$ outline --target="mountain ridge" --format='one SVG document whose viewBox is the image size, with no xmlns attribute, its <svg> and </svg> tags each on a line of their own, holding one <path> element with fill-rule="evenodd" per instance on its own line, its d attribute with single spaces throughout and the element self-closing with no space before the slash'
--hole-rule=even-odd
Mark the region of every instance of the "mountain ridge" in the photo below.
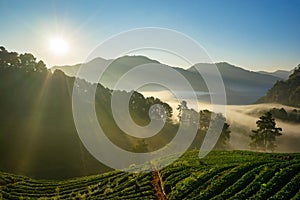
<svg viewBox="0 0 300 200">
<path fill-rule="evenodd" d="M 220 72 L 223 80 L 227 96 L 227 102 L 230 104 L 250 104 L 255 102 L 271 88 L 276 81 L 281 80 L 281 78 L 270 75 L 247 70 L 237 66 L 224 62 L 214 63 L 216 64 L 204 63 L 199 63 L 194 65 L 187 69 L 182 69 L 184 68 L 170 66 L 162 64 L 162 65 L 173 68 L 188 80 L 195 91 L 208 92 L 208 90 L 205 82 L 201 75 L 195 69 L 195 65 L 196 67 L 215 65 Z M 82 65 L 84 67 L 89 67 L 90 73 L 82 74 L 80 78 L 84 78 L 91 82 L 94 80 L 98 80 L 96 76 L 96 71 L 100 68 L 110 64 L 109 68 L 104 73 L 99 82 L 109 88 L 113 88 L 115 84 L 121 77 L 124 74 L 137 65 L 153 63 L 161 64 L 159 61 L 151 59 L 145 56 L 126 56 L 111 60 L 106 60 L 101 58 L 101 62 L 96 60 L 95 59 Z M 62 70 L 67 76 L 76 76 L 78 70 L 81 65 L 66 66 L 57 66 L 51 69 L 51 71 L 58 69 Z M 143 79 L 150 74 L 142 74 L 130 82 L 133 84 Z M 172 84 L 176 90 L 180 91 L 182 87 L 175 80 Z M 202 96 L 202 101 L 210 101 L 210 96 Z M 163 78 L 163 74 L 156 74 L 162 78 Z"/>
<path fill-rule="evenodd" d="M 293 73 L 294 69 L 293 69 L 289 71 L 287 70 L 277 70 L 273 72 L 261 71 L 257 71 L 258 73 L 270 75 L 277 77 L 278 77 L 284 80 L 288 79 L 289 76 Z"/>
</svg>

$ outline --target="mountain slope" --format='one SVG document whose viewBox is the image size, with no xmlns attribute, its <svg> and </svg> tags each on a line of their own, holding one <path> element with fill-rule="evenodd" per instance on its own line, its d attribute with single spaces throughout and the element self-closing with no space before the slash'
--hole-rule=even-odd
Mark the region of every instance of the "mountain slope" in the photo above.
<svg viewBox="0 0 300 200">
<path fill-rule="evenodd" d="M 85 148 L 78 135 L 73 118 L 72 103 L 72 94 L 74 82 L 74 78 L 69 77 L 60 71 L 51 72 L 42 74 L 23 71 L 24 70 L 8 70 L 0 68 L 0 91 L 1 95 L 0 104 L 0 170 L 27 175 L 37 178 L 50 178 L 54 179 L 61 178 L 75 177 L 107 171 L 111 169 L 102 164 L 93 157 Z M 129 151 L 138 152 L 159 149 L 171 140 L 176 133 L 177 127 L 171 123 L 167 122 L 163 128 L 154 136 L 144 141 L 140 138 L 136 138 L 124 133 L 117 125 L 113 118 L 110 104 L 111 100 L 111 90 L 98 85 L 95 97 L 95 105 L 98 121 L 106 135 L 117 146 Z M 131 97 L 129 110 L 134 121 L 140 125 L 148 124 L 149 120 L 149 108 L 154 104 L 162 104 L 170 114 L 172 109 L 158 99 L 153 98 L 145 98 L 140 94 L 136 92 Z M 120 96 L 124 97 L 132 94 L 125 92 L 119 92 Z M 140 147 L 146 141 L 147 147 Z M 87 83 L 87 88 L 91 85 Z"/>
<path fill-rule="evenodd" d="M 49 73 L 42 74 L 29 72 L 24 72 L 21 70 L 1 70 L 0 77 L 1 86 L 0 91 L 1 95 L 0 106 L 1 111 L 0 116 L 0 169 L 14 173 L 23 174 L 38 178 L 58 178 L 80 176 L 93 173 L 110 170 L 109 168 L 101 164 L 89 154 L 79 139 L 73 120 L 71 99 L 72 83 L 74 79 L 66 76 L 61 72 L 57 71 L 53 74 Z"/>
<path fill-rule="evenodd" d="M 290 75 L 288 79 L 285 81 L 279 81 L 268 91 L 267 95 L 263 97 L 258 100 L 258 103 L 270 103 L 274 102 L 279 103 L 286 105 L 298 107 L 300 107 L 300 65 L 298 65 L 298 69 L 295 69 L 294 73 Z"/>
<path fill-rule="evenodd" d="M 274 76 L 260 74 L 256 72 L 249 71 L 239 67 L 229 64 L 225 62 L 215 64 L 221 75 L 225 86 L 228 104 L 250 104 L 256 101 L 260 96 L 260 95 L 264 95 L 267 91 L 279 78 L 273 77 Z M 209 67 L 213 64 L 206 64 L 200 63 L 190 67 L 187 71 L 195 72 L 195 66 L 200 68 L 203 67 Z"/>
<path fill-rule="evenodd" d="M 223 79 L 226 91 L 228 104 L 247 104 L 255 102 L 259 97 L 263 96 L 272 85 L 281 78 L 249 71 L 226 63 L 215 63 L 220 72 Z M 107 87 L 112 88 L 122 75 L 139 64 L 160 63 L 143 56 L 124 56 L 126 57 L 121 57 L 113 61 L 105 61 L 99 58 L 100 61 L 94 60 L 83 65 L 83 67 L 90 67 L 91 70 L 88 74 L 84 74 L 80 77 L 92 82 L 97 79 L 94 72 L 96 68 L 102 68 L 110 62 L 112 62 L 111 65 L 100 80 L 100 83 Z M 177 68 L 173 67 L 176 71 L 182 74 L 191 84 L 195 91 L 208 92 L 206 84 L 200 74 L 195 70 L 195 66 L 199 67 L 212 66 L 212 64 L 203 64 L 199 63 L 186 70 L 181 68 Z M 76 76 L 76 73 L 80 65 L 75 65 L 73 66 L 65 66 L 55 67 L 51 70 L 60 69 L 70 76 Z M 133 85 L 141 80 L 144 80 L 148 73 L 144 73 L 129 82 Z M 182 91 L 182 87 L 178 82 L 174 81 L 172 83 L 174 88 L 178 91 Z M 163 78 L 168 78 L 172 80 L 172 77 L 165 77 L 166 75 L 157 73 L 157 76 Z M 156 90 L 155 87 L 148 87 L 147 90 Z M 209 97 L 202 96 L 204 100 L 209 101 Z"/>
<path fill-rule="evenodd" d="M 24 58 L 13 52 L 13 56 L 5 50 L 1 49 L 0 54 L 0 111 L 0 169 L 9 172 L 26 175 L 36 178 L 49 178 L 54 179 L 75 177 L 103 172 L 111 169 L 102 164 L 91 155 L 82 143 L 78 135 L 73 118 L 72 103 L 72 95 L 75 78 L 66 76 L 64 73 L 58 70 L 53 74 L 44 67 L 40 62 L 36 62 L 32 54 L 26 54 Z M 136 138 L 124 133 L 117 125 L 113 118 L 110 104 L 112 91 L 98 84 L 95 96 L 95 105 L 98 121 L 109 139 L 118 146 L 126 150 L 136 152 L 143 152 L 145 148 L 141 148 L 141 144 L 146 143 L 142 139 Z M 131 96 L 129 109 L 134 121 L 141 125 L 149 124 L 149 108 L 154 104 L 161 104 L 168 112 L 167 116 L 171 117 L 172 110 L 168 105 L 155 98 L 145 98 L 140 94 L 136 92 Z M 176 132 L 177 127 L 171 123 L 166 123 L 160 132 L 146 141 L 150 151 L 159 148 L 169 142 Z M 120 93 L 120 97 L 126 97 L 132 93 L 116 91 Z M 85 84 L 87 91 L 92 85 L 82 80 Z M 24 60 L 19 59 L 20 56 Z"/>
<path fill-rule="evenodd" d="M 143 56 L 125 56 L 112 60 L 106 60 L 102 58 L 96 58 L 86 63 L 68 66 L 55 66 L 50 70 L 53 72 L 58 69 L 64 72 L 67 76 L 75 77 L 80 67 L 89 68 L 87 73 L 83 72 L 79 78 L 82 78 L 90 82 L 97 82 L 99 78 L 95 76 L 100 69 L 107 68 L 99 81 L 104 86 L 112 89 L 117 81 L 119 80 L 121 76 L 136 66 L 144 64 L 153 63 L 159 63 L 156 61 Z"/>
<path fill-rule="evenodd" d="M 96 175 L 61 181 L 38 180 L 34 180 L 27 177 L 0 172 L 0 199 L 41 198 L 64 199 L 158 199 L 158 195 L 154 187 L 160 187 L 164 190 L 168 199 L 189 199 L 193 198 L 198 199 L 299 199 L 300 195 L 300 154 L 292 154 L 258 153 L 243 151 L 213 151 L 206 157 L 200 160 L 198 157 L 198 151 L 189 151 L 174 163 L 156 172 L 157 175 L 161 177 L 162 184 L 157 186 L 155 181 L 156 177 L 154 173 L 134 174 L 116 171 Z M 157 165 L 168 158 L 157 160 Z"/>
<path fill-rule="evenodd" d="M 289 79 L 287 78 L 292 74 L 294 70 L 289 71 L 283 70 L 277 70 L 273 72 L 259 71 L 257 72 L 259 73 L 267 75 L 269 75 L 277 77 L 283 80 Z"/>
</svg>

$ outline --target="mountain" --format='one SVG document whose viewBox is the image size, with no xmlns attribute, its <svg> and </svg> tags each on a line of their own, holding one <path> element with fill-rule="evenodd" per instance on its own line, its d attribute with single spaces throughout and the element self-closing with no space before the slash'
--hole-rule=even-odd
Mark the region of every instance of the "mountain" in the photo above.
<svg viewBox="0 0 300 200">
<path fill-rule="evenodd" d="M 64 72 L 66 75 L 74 77 L 77 73 L 77 72 L 82 64 L 78 64 L 74 65 L 58 66 L 53 66 L 51 69 L 52 72 L 56 71 L 54 70 L 59 70 Z M 90 68 L 91 68 L 95 66 L 104 65 L 109 62 L 110 62 L 110 60 L 106 60 L 101 58 L 96 58 L 92 60 L 85 65 L 86 66 Z"/>
<path fill-rule="evenodd" d="M 88 71 L 81 73 L 80 77 L 90 82 L 97 82 L 98 80 L 97 74 L 99 73 L 99 69 L 101 70 L 108 66 L 109 66 L 103 74 L 102 78 L 100 79 L 100 83 L 106 87 L 113 88 L 115 84 L 120 78 L 123 74 L 127 72 L 136 66 L 144 64 L 153 63 L 159 63 L 156 61 L 143 56 L 125 56 L 112 60 L 106 60 L 102 58 L 96 58 L 86 63 L 73 65 L 69 66 L 55 66 L 51 68 L 52 73 L 53 72 L 58 69 L 62 71 L 67 75 L 72 77 L 76 76 L 79 69 L 82 66 L 83 69 L 88 69 Z"/>
<path fill-rule="evenodd" d="M 300 65 L 298 65 L 298 69 L 295 69 L 294 73 L 290 75 L 288 79 L 284 81 L 280 81 L 276 82 L 272 88 L 267 92 L 266 96 L 263 97 L 258 100 L 257 103 L 269 103 L 274 102 L 279 103 L 290 106 L 299 107 L 300 107 Z"/>
<path fill-rule="evenodd" d="M 129 173 L 118 171 L 109 172 L 90 176 L 76 178 L 68 180 L 53 181 L 47 180 L 35 180 L 28 177 L 12 174 L 0 172 L 0 198 L 5 200 L 8 199 L 242 199 L 300 199 L 299 182 L 300 154 L 278 154 L 272 153 L 268 154 L 243 151 L 216 151 L 212 152 L 206 157 L 200 160 L 198 156 L 198 151 L 189 151 L 178 160 L 172 164 L 160 170 L 156 170 L 150 173 Z M 167 159 L 164 158 L 155 162 L 158 165 Z"/>
<path fill-rule="evenodd" d="M 215 64 L 221 75 L 223 80 L 226 91 L 227 99 L 228 104 L 250 104 L 257 100 L 261 94 L 265 94 L 266 92 L 279 78 L 274 77 L 269 75 L 265 75 L 250 71 L 230 64 L 225 62 Z M 185 71 L 195 72 L 195 66 L 200 68 L 203 67 L 210 67 L 212 64 L 199 63 Z"/>
<path fill-rule="evenodd" d="M 276 81 L 280 80 L 280 78 L 265 74 L 249 71 L 224 62 L 220 63 L 215 63 L 223 79 L 226 91 L 227 99 L 227 104 L 249 104 L 255 102 L 260 97 L 266 94 L 268 90 Z M 122 75 L 136 66 L 143 64 L 152 64 L 150 63 L 158 64 L 159 62 L 143 56 L 125 56 L 115 59 L 117 60 L 105 60 L 101 58 L 98 58 L 82 65 L 85 68 L 90 68 L 89 72 L 85 73 L 80 77 L 92 82 L 96 80 L 95 71 L 101 69 L 106 65 L 111 62 L 110 66 L 104 73 L 100 81 L 100 83 L 107 87 L 112 88 Z M 199 63 L 188 69 L 184 69 L 175 67 L 171 67 L 181 74 L 188 80 L 195 91 L 207 94 L 199 96 L 199 100 L 210 101 L 209 95 L 207 95 L 208 89 L 201 75 L 197 72 L 196 67 L 211 67 L 212 64 Z M 80 65 L 75 65 L 71 66 L 57 66 L 51 69 L 53 71 L 59 69 L 65 72 L 68 76 L 76 76 L 78 70 Z M 175 90 L 182 91 L 183 87 L 178 81 L 174 81 L 172 75 L 165 74 L 156 72 L 155 76 L 158 78 L 164 79 L 172 81 L 172 85 Z M 133 85 L 147 78 L 153 71 L 149 68 L 148 72 L 138 75 L 128 83 L 128 88 L 130 88 L 130 84 Z M 155 87 L 148 87 L 143 90 L 160 90 Z M 193 91 L 185 91 L 189 93 Z M 171 66 L 163 65 L 169 67 Z"/>
<path fill-rule="evenodd" d="M 265 74 L 265 75 L 269 75 L 277 77 L 283 80 L 289 79 L 287 78 L 292 74 L 294 70 L 286 71 L 288 70 L 276 70 L 278 71 L 270 72 L 262 71 L 258 71 L 258 73 Z"/>
</svg>

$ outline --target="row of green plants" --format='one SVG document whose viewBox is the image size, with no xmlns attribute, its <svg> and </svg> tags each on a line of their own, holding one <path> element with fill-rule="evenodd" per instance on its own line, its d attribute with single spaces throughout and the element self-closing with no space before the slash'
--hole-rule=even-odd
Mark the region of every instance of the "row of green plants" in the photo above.
<svg viewBox="0 0 300 200">
<path fill-rule="evenodd" d="M 300 155 L 296 154 L 287 154 L 257 153 L 242 151 L 213 151 L 205 159 L 198 159 L 198 151 L 189 151 L 174 163 L 160 170 L 159 172 L 162 178 L 164 189 L 169 199 L 280 199 L 299 199 L 300 195 L 300 163 L 299 161 Z M 21 176 L 0 172 L 0 199 L 157 199 L 153 185 L 153 177 L 151 173 L 137 174 L 128 173 L 117 171 L 102 174 L 60 181 L 40 180 L 36 180 Z M 163 162 L 165 160 L 159 160 L 157 165 Z"/>
<path fill-rule="evenodd" d="M 148 199 L 155 199 L 155 195 L 151 183 L 152 178 L 150 173 L 146 174 L 133 174 L 122 172 L 112 172 L 101 175 L 86 177 L 63 181 L 40 181 L 29 179 L 17 179 L 17 181 L 13 181 L 6 175 L 0 176 L 2 180 L 0 190 L 1 198 L 6 199 L 37 199 L 41 198 L 56 199 L 82 199 L 86 198 L 93 199 L 113 199 L 121 196 L 123 199 L 134 198 L 148 197 Z"/>
<path fill-rule="evenodd" d="M 163 180 L 163 185 L 168 197 L 171 199 L 257 199 L 286 199 L 297 198 L 300 189 L 299 174 L 299 154 L 293 154 L 258 153 L 243 151 L 212 151 L 206 158 L 199 160 L 195 151 L 189 151 L 180 159 L 168 167 L 160 170 Z"/>
<path fill-rule="evenodd" d="M 261 187 L 260 191 L 259 191 L 253 196 L 249 199 L 256 199 L 254 200 L 265 199 L 270 198 L 271 196 L 276 194 L 279 190 L 289 183 L 293 177 L 300 173 L 300 163 L 293 163 L 284 168 L 281 168 L 280 171 L 276 172 L 274 176 L 267 182 L 262 184 Z M 294 196 L 292 192 L 290 195 L 293 196 Z M 298 190 L 300 187 L 300 185 L 299 187 Z"/>
</svg>

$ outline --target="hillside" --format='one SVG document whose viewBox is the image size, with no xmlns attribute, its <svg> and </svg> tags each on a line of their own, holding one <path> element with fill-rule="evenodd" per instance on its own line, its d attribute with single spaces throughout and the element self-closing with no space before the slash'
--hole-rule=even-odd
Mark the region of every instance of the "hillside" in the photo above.
<svg viewBox="0 0 300 200">
<path fill-rule="evenodd" d="M 243 151 L 213 151 L 208 156 L 203 159 L 199 160 L 198 155 L 198 151 L 189 151 L 173 164 L 161 170 L 143 174 L 133 174 L 117 171 L 62 181 L 36 180 L 27 177 L 1 172 L 0 175 L 0 198 L 7 199 L 33 198 L 64 199 L 159 199 L 161 191 L 165 192 L 166 199 L 253 199 L 257 200 L 262 199 L 300 199 L 300 154 L 292 154 L 258 153 Z M 156 161 L 157 166 L 169 158 L 165 158 Z M 157 176 L 161 177 L 162 184 L 156 181 Z"/>
<path fill-rule="evenodd" d="M 223 80 L 226 91 L 226 93 L 228 104 L 238 105 L 243 104 L 250 104 L 256 101 L 260 96 L 260 95 L 264 95 L 267 91 L 279 78 L 270 75 L 266 75 L 244 69 L 230 64 L 225 62 L 221 62 L 215 64 L 221 75 Z M 211 66 L 212 64 L 199 63 L 185 71 L 195 72 L 195 66 L 200 68 L 206 66 Z M 212 79 L 215 77 L 211 77 Z"/>
<path fill-rule="evenodd" d="M 106 60 L 102 58 L 96 58 L 86 63 L 68 66 L 55 66 L 50 69 L 53 73 L 56 69 L 63 71 L 67 75 L 72 77 L 76 76 L 78 71 L 81 66 L 84 68 L 89 68 L 88 73 L 84 73 L 79 77 L 88 81 L 93 82 L 98 81 L 98 77 L 94 77 L 95 72 L 99 71 L 98 68 L 103 68 L 109 66 L 105 72 L 100 80 L 100 84 L 104 85 L 104 86 L 112 89 L 116 83 L 123 74 L 127 72 L 134 67 L 140 65 L 150 63 L 159 63 L 156 61 L 143 56 L 126 56 L 113 60 Z"/>
<path fill-rule="evenodd" d="M 72 111 L 72 92 L 75 79 L 67 76 L 60 71 L 56 71 L 53 74 L 47 70 L 42 62 L 37 62 L 32 54 L 19 55 L 14 52 L 8 52 L 3 48 L 0 52 L 0 130 L 0 169 L 9 172 L 26 175 L 36 178 L 48 178 L 55 179 L 75 177 L 99 173 L 112 170 L 98 161 L 86 150 L 79 137 L 74 123 Z M 99 84 L 95 96 L 95 104 L 98 120 L 110 140 L 123 149 L 135 152 L 142 152 L 146 150 L 140 147 L 145 141 L 126 134 L 119 128 L 113 119 L 110 103 L 111 95 L 111 91 Z M 155 98 L 144 98 L 141 94 L 134 92 L 131 97 L 130 104 L 130 110 L 132 117 L 138 124 L 145 125 L 150 121 L 148 111 L 153 104 L 161 104 L 166 108 L 168 117 L 172 117 L 172 109 L 166 104 Z M 150 150 L 159 148 L 169 141 L 173 136 L 177 127 L 170 123 L 166 123 L 160 133 L 146 141 Z M 132 94 L 126 92 L 120 92 L 122 97 Z M 86 82 L 87 90 L 91 85 Z"/>
<path fill-rule="evenodd" d="M 288 70 L 277 70 L 273 72 L 259 71 L 257 72 L 259 73 L 273 76 L 278 77 L 283 80 L 289 79 L 287 78 L 292 74 L 294 70 L 286 71 Z"/>
<path fill-rule="evenodd" d="M 217 68 L 218 68 L 223 79 L 226 91 L 227 99 L 228 104 L 249 104 L 255 102 L 260 97 L 266 94 L 268 90 L 276 81 L 281 80 L 281 78 L 266 74 L 256 73 L 258 72 L 252 72 L 230 64 L 223 62 L 221 63 L 216 63 Z M 109 67 L 100 80 L 100 83 L 109 88 L 112 88 L 121 76 L 128 71 L 136 66 L 143 64 L 155 63 L 159 63 L 158 61 L 152 60 L 144 56 L 126 56 L 115 59 L 117 60 L 106 60 L 101 58 L 97 58 L 89 62 L 82 65 L 82 66 L 90 69 L 88 74 L 84 74 L 80 77 L 92 82 L 97 79 L 93 76 L 96 68 L 102 68 L 111 62 Z M 207 64 L 199 63 L 188 69 L 184 69 L 176 67 L 173 67 L 176 71 L 180 73 L 188 80 L 195 91 L 203 92 L 207 92 L 207 87 L 202 77 L 195 69 L 195 67 L 205 67 L 213 65 L 211 64 Z M 69 76 L 76 76 L 78 70 L 81 64 L 77 65 L 69 66 L 56 66 L 50 69 L 53 71 L 59 69 Z M 147 72 L 136 77 L 135 80 L 131 80 L 130 84 L 135 85 L 135 83 L 145 79 L 145 76 L 149 75 Z M 180 92 L 183 88 L 177 81 L 172 81 L 173 87 Z M 198 100 L 209 101 L 209 95 L 201 95 Z M 166 75 L 157 73 L 157 76 L 163 78 L 169 78 L 171 81 L 173 77 L 166 77 Z M 149 87 L 145 90 L 158 90 L 154 87 Z"/>
<path fill-rule="evenodd" d="M 288 79 L 285 81 L 280 81 L 276 82 L 272 88 L 268 91 L 267 95 L 263 97 L 258 100 L 258 103 L 272 103 L 274 102 L 279 103 L 290 106 L 300 107 L 300 65 L 298 65 L 298 69 L 295 69 L 294 73 L 290 75 Z"/>
</svg>

